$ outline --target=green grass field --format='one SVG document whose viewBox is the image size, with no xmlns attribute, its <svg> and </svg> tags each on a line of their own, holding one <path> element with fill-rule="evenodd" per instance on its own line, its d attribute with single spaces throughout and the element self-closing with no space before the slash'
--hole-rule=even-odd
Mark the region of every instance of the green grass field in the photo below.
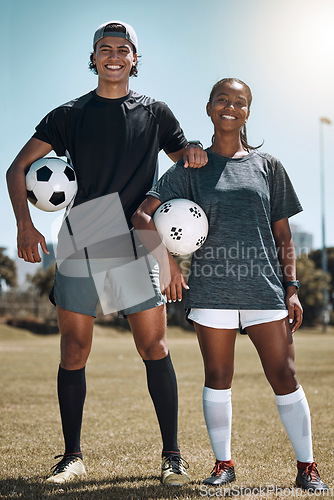
<svg viewBox="0 0 334 500">
<path fill-rule="evenodd" d="M 130 333 L 96 326 L 93 348 L 87 367 L 87 395 L 82 433 L 82 447 L 88 475 L 84 481 L 60 487 L 45 485 L 43 481 L 54 462 L 52 457 L 63 452 L 63 447 L 56 391 L 56 376 L 59 357 L 59 335 L 40 336 L 0 324 L 0 373 L 2 386 L 0 398 L 0 498 L 45 499 L 57 498 L 76 499 L 180 499 L 220 497 L 257 498 L 287 498 L 296 496 L 306 498 L 307 494 L 293 489 L 296 472 L 294 455 L 279 419 L 272 391 L 265 379 L 256 352 L 247 336 L 238 335 L 233 397 L 232 453 L 236 468 L 237 479 L 230 491 L 220 489 L 207 491 L 201 490 L 201 481 L 210 474 L 214 461 L 202 414 L 201 397 L 203 382 L 202 362 L 195 334 L 176 328 L 169 328 L 169 345 L 179 383 L 179 442 L 183 456 L 190 464 L 191 485 L 182 488 L 162 486 L 159 482 L 161 441 L 153 406 L 147 392 L 144 366 L 135 349 Z M 323 479 L 334 491 L 334 395 L 334 328 L 326 334 L 305 329 L 295 333 L 297 375 L 307 395 L 311 411 L 315 457 Z"/>
</svg>

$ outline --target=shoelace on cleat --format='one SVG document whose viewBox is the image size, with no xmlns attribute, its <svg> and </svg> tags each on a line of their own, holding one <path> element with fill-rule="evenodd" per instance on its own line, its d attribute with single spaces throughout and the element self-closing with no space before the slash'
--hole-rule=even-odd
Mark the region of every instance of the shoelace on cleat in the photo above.
<svg viewBox="0 0 334 500">
<path fill-rule="evenodd" d="M 69 465 L 76 460 L 76 457 L 70 456 L 57 455 L 57 456 L 53 457 L 56 459 L 62 457 L 62 461 L 61 459 L 56 465 L 52 466 L 50 470 L 53 471 L 53 474 L 57 474 L 65 471 L 68 465 Z"/>
<path fill-rule="evenodd" d="M 320 480 L 320 475 L 317 469 L 317 465 L 316 462 L 314 462 L 310 464 L 303 470 L 302 475 L 307 475 L 312 481 L 316 481 Z"/>
<path fill-rule="evenodd" d="M 214 476 L 218 476 L 222 473 L 221 472 L 229 470 L 232 467 L 228 465 L 223 461 L 219 461 L 217 460 L 214 467 L 211 472 L 211 475 Z"/>
<path fill-rule="evenodd" d="M 184 470 L 189 468 L 189 464 L 182 457 L 178 456 L 169 456 L 165 462 L 162 468 L 163 471 L 170 469 L 171 469 L 172 473 L 179 474 L 181 475 Z"/>
</svg>

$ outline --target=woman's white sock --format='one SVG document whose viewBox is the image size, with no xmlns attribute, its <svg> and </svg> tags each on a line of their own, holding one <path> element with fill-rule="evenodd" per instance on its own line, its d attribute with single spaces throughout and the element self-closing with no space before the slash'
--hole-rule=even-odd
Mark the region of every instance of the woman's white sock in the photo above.
<svg viewBox="0 0 334 500">
<path fill-rule="evenodd" d="M 231 460 L 231 432 L 232 414 L 231 389 L 219 390 L 203 387 L 203 411 L 207 429 L 214 454 L 217 460 L 226 461 Z"/>
<path fill-rule="evenodd" d="M 288 435 L 296 456 L 296 459 L 301 462 L 313 462 L 312 436 L 311 433 L 311 420 L 309 406 L 304 392 L 301 386 L 297 390 L 292 393 L 285 395 L 275 395 L 279 415 Z"/>
</svg>

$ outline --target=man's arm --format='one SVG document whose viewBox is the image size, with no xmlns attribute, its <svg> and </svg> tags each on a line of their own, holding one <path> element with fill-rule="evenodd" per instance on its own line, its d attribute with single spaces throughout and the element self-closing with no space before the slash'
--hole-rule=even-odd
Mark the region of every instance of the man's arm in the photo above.
<svg viewBox="0 0 334 500">
<path fill-rule="evenodd" d="M 44 253 L 48 254 L 48 252 L 44 236 L 36 230 L 32 222 L 28 206 L 25 175 L 32 163 L 48 154 L 52 149 L 51 145 L 32 137 L 21 150 L 7 171 L 6 178 L 9 193 L 17 223 L 17 240 L 18 256 L 28 262 L 36 263 L 41 261 L 38 248 L 39 243 Z"/>
<path fill-rule="evenodd" d="M 292 281 L 296 281 L 296 274 L 295 251 L 290 228 L 288 218 L 284 218 L 272 224 L 272 229 L 278 253 L 279 262 L 280 262 L 283 273 L 283 278 L 284 282 Z M 300 326 L 302 322 L 303 311 L 297 293 L 297 288 L 294 286 L 288 286 L 286 290 L 286 303 L 289 314 L 289 320 L 291 324 L 292 333 L 294 333 Z"/>
<path fill-rule="evenodd" d="M 184 167 L 187 168 L 188 166 L 192 168 L 200 168 L 206 164 L 208 160 L 206 151 L 204 151 L 201 147 L 192 145 L 190 145 L 176 152 L 168 154 L 169 158 L 175 163 L 183 157 L 184 163 Z"/>
</svg>

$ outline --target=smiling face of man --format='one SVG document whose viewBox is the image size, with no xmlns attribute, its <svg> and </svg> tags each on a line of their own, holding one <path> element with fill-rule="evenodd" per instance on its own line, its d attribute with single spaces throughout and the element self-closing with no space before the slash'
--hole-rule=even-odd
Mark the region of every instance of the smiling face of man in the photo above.
<svg viewBox="0 0 334 500">
<path fill-rule="evenodd" d="M 97 42 L 93 56 L 93 60 L 99 77 L 99 83 L 103 82 L 106 84 L 110 83 L 115 84 L 127 84 L 128 82 L 131 70 L 136 64 L 137 60 L 137 55 L 134 51 L 133 44 L 124 38 L 112 36 L 113 37 L 105 37 Z"/>
</svg>

